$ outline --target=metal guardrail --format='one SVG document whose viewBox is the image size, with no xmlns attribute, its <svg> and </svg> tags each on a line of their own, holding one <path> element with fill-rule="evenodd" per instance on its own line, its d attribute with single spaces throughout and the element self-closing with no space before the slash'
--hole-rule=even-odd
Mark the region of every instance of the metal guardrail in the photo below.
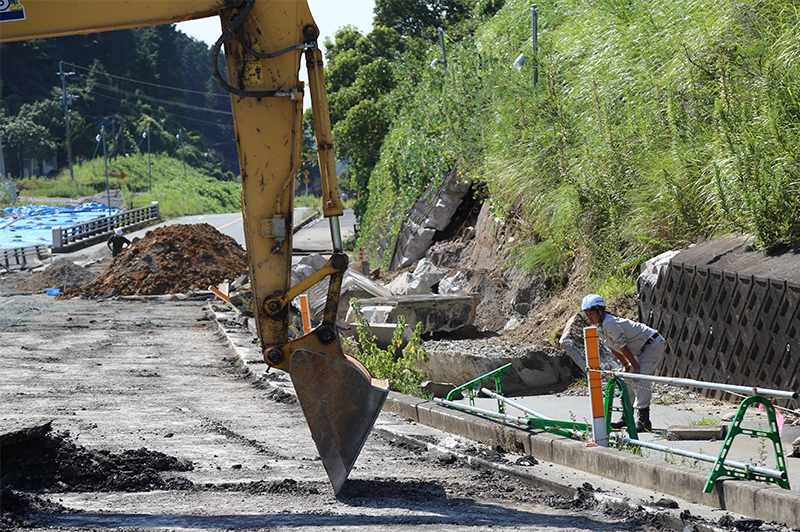
<svg viewBox="0 0 800 532">
<path fill-rule="evenodd" d="M 154 202 L 147 206 L 120 212 L 116 214 L 80 223 L 76 225 L 67 227 L 52 227 L 53 251 L 59 251 L 90 240 L 110 235 L 116 228 L 124 228 L 157 219 L 159 215 L 159 202 Z"/>
<path fill-rule="evenodd" d="M 31 264 L 35 261 L 40 261 L 40 257 L 49 255 L 49 248 L 45 245 L 37 245 L 33 246 L 21 247 L 14 248 L 0 249 L 0 265 L 9 271 L 12 267 L 21 267 L 27 264 Z"/>
</svg>

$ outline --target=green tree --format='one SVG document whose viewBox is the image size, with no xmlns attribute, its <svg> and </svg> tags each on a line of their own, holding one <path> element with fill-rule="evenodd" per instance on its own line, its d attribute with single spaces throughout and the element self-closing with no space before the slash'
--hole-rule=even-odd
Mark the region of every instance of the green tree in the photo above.
<svg viewBox="0 0 800 532">
<path fill-rule="evenodd" d="M 458 23 L 469 16 L 474 7 L 475 0 L 376 0 L 375 9 L 375 24 L 395 29 L 405 36 L 421 37 L 428 33 L 431 28 L 442 27 Z"/>
</svg>

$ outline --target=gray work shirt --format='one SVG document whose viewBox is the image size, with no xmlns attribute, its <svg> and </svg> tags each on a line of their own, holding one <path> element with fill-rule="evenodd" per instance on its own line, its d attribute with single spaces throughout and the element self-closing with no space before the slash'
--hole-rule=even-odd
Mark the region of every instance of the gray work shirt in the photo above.
<svg viewBox="0 0 800 532">
<path fill-rule="evenodd" d="M 618 351 L 626 345 L 634 356 L 637 356 L 641 351 L 646 341 L 653 335 L 657 333 L 657 331 L 641 323 L 606 313 L 601 323 L 598 327 L 598 334 L 601 340 L 605 345 L 613 350 Z"/>
</svg>

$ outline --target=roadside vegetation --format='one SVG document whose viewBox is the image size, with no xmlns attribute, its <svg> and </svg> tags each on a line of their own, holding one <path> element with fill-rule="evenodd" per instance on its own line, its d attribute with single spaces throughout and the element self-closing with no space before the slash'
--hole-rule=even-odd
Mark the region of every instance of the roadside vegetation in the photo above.
<svg viewBox="0 0 800 532">
<path fill-rule="evenodd" d="M 122 189 L 127 208 L 143 206 L 158 200 L 162 218 L 171 218 L 184 215 L 235 212 L 241 211 L 241 188 L 238 179 L 229 173 L 208 174 L 207 170 L 186 164 L 186 175 L 181 159 L 165 156 L 152 157 L 149 171 L 147 155 L 136 154 L 108 160 L 108 181 L 110 189 Z M 105 162 L 100 157 L 73 167 L 75 181 L 71 179 L 68 169 L 61 171 L 57 177 L 33 177 L 14 180 L 19 196 L 63 198 L 90 196 L 106 190 Z"/>
<path fill-rule="evenodd" d="M 794 3 L 777 0 L 704 0 L 663 5 L 642 0 L 595 2 L 572 0 L 538 2 L 538 83 L 534 86 L 534 63 L 531 59 L 531 4 L 525 0 L 500 1 L 456 2 L 469 8 L 464 16 L 443 19 L 448 68 L 429 66 L 441 53 L 434 26 L 413 34 L 397 22 L 363 37 L 350 30 L 339 32 L 328 67 L 334 90 L 345 65 L 360 73 L 330 96 L 334 108 L 351 97 L 352 107 L 334 109 L 336 139 L 342 153 L 358 163 L 351 186 L 362 191 L 360 242 L 372 262 L 387 265 L 392 249 L 378 250 L 373 243 L 386 236 L 395 237 L 404 216 L 387 217 L 386 212 L 404 213 L 428 185 L 457 165 L 463 176 L 486 187 L 495 216 L 513 222 L 518 232 L 516 260 L 528 270 L 558 278 L 581 262 L 593 273 L 586 283 L 618 298 L 631 291 L 640 263 L 661 252 L 720 235 L 745 232 L 755 235 L 758 247 L 767 252 L 800 245 L 800 164 L 798 122 L 800 115 L 800 36 Z M 383 56 L 373 50 L 393 31 L 405 36 L 393 59 L 388 46 Z M 354 139 L 381 146 L 372 166 L 361 153 L 353 153 Z M 529 57 L 519 71 L 511 67 L 520 52 Z M 386 131 L 380 142 L 368 136 L 377 130 Z M 357 129 L 356 123 L 373 123 L 372 129 Z"/>
</svg>

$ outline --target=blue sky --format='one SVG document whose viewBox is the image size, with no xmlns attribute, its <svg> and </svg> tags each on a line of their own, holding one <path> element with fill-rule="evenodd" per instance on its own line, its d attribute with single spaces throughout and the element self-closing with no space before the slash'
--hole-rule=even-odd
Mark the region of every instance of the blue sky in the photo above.
<svg viewBox="0 0 800 532">
<path fill-rule="evenodd" d="M 374 0 L 307 0 L 312 13 L 321 32 L 320 45 L 326 37 L 333 37 L 336 30 L 341 27 L 348 24 L 356 27 L 364 34 L 371 32 L 374 6 Z M 178 23 L 177 28 L 183 32 L 208 44 L 213 45 L 221 33 L 220 21 L 216 16 L 210 18 Z"/>
<path fill-rule="evenodd" d="M 365 34 L 371 31 L 373 18 L 374 0 L 307 0 L 309 7 L 320 30 L 321 36 L 318 43 L 324 47 L 325 36 L 333 38 L 336 30 L 344 25 L 352 25 Z M 221 33 L 221 27 L 218 16 L 208 18 L 178 23 L 177 29 L 208 44 L 212 47 Z M 300 79 L 307 82 L 307 76 L 304 63 L 300 71 Z M 304 98 L 304 108 L 310 107 L 310 98 Z"/>
</svg>

